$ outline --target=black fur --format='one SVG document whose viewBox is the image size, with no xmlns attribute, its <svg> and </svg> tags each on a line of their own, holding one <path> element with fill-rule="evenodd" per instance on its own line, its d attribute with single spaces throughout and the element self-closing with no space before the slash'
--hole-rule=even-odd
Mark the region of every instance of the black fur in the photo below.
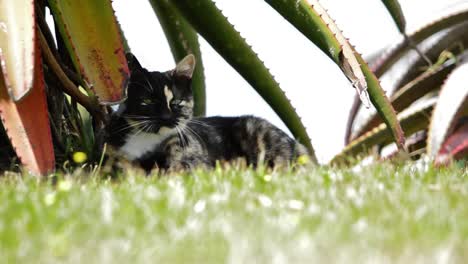
<svg viewBox="0 0 468 264">
<path fill-rule="evenodd" d="M 166 169 L 185 169 L 200 166 L 213 166 L 218 161 L 229 161 L 239 158 L 244 158 L 248 164 L 256 165 L 260 162 L 264 162 L 270 166 L 284 165 L 307 153 L 303 146 L 266 120 L 254 116 L 192 118 L 193 102 L 191 87 L 191 78 L 194 67 L 194 57 L 186 57 L 174 70 L 166 72 L 147 72 L 131 54 L 128 58 L 132 74 L 128 90 L 128 99 L 112 117 L 108 130 L 108 143 L 129 159 L 137 163 L 148 171 L 155 167 Z"/>
</svg>

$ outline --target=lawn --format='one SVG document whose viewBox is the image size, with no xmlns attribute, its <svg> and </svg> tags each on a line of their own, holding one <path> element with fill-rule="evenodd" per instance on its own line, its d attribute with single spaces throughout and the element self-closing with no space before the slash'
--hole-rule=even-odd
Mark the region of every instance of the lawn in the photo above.
<svg viewBox="0 0 468 264">
<path fill-rule="evenodd" d="M 294 171 L 271 171 L 236 168 L 218 168 L 212 171 L 198 170 L 189 174 L 158 177 L 146 177 L 135 171 L 128 170 L 125 176 L 111 180 L 78 171 L 68 176 L 59 176 L 40 183 L 32 177 L 10 173 L 0 178 L 0 258 L 2 263 L 267 263 L 468 263 L 468 175 L 466 164 L 458 163 L 440 170 L 422 161 L 396 165 L 388 163 L 342 169 L 323 167 L 305 168 Z"/>
</svg>

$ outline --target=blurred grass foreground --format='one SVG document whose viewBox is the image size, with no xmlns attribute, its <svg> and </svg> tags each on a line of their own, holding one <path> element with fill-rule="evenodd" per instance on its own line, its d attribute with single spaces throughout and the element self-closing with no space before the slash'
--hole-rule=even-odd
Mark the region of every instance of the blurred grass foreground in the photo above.
<svg viewBox="0 0 468 264">
<path fill-rule="evenodd" d="M 57 175 L 45 182 L 39 182 L 32 176 L 9 173 L 0 178 L 0 258 L 2 263 L 416 263 L 468 263 L 468 174 L 465 163 L 456 163 L 446 168 L 436 168 L 422 160 L 398 165 L 382 163 L 345 169 L 321 167 L 301 169 L 294 171 L 268 171 L 263 169 L 219 168 L 212 171 L 197 170 L 185 175 L 171 175 L 160 177 L 147 177 L 131 170 L 112 180 L 78 171 L 69 175 Z"/>
</svg>

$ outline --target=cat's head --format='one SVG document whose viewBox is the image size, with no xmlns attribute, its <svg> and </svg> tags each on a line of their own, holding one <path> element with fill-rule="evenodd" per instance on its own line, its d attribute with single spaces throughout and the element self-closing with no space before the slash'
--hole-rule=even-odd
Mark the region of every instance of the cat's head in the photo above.
<svg viewBox="0 0 468 264">
<path fill-rule="evenodd" d="M 192 117 L 194 104 L 191 83 L 195 65 L 195 57 L 192 55 L 188 55 L 178 63 L 175 69 L 165 72 L 150 72 L 143 68 L 135 57 L 129 53 L 127 59 L 131 75 L 128 90 L 128 95 L 127 99 L 122 106 L 118 114 L 123 117 L 133 126 L 135 130 L 152 133 L 157 133 L 162 129 L 174 129 L 178 126 L 183 124 Z"/>
</svg>

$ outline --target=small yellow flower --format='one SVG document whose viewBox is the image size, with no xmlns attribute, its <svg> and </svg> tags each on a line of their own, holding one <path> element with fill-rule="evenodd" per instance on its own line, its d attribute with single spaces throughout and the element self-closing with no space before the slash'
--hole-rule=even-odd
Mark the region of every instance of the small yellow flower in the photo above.
<svg viewBox="0 0 468 264">
<path fill-rule="evenodd" d="M 46 194 L 44 198 L 44 203 L 48 206 L 50 206 L 54 204 L 56 200 L 56 194 L 55 192 L 51 192 L 51 193 Z"/>
<path fill-rule="evenodd" d="M 64 192 L 68 192 L 72 187 L 72 182 L 69 180 L 62 180 L 61 182 L 60 180 L 57 186 L 58 190 Z"/>
<path fill-rule="evenodd" d="M 267 174 L 263 176 L 263 180 L 267 182 L 270 182 L 272 179 L 272 175 L 271 174 Z"/>
<path fill-rule="evenodd" d="M 72 157 L 74 162 L 79 164 L 84 163 L 87 159 L 87 154 L 83 152 L 78 151 L 78 152 L 73 153 L 73 157 Z"/>
<path fill-rule="evenodd" d="M 302 155 L 297 158 L 297 163 L 300 165 L 304 165 L 309 163 L 310 161 L 310 160 L 309 156 L 306 155 Z"/>
</svg>

